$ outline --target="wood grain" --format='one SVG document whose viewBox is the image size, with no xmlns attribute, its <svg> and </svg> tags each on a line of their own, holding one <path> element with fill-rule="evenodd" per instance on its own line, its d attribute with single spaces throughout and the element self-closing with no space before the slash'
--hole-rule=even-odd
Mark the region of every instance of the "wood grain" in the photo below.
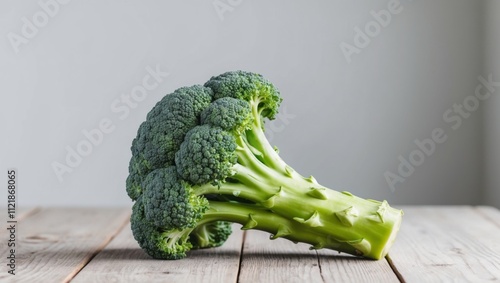
<svg viewBox="0 0 500 283">
<path fill-rule="evenodd" d="M 500 228 L 500 211 L 497 209 L 493 207 L 489 206 L 477 206 L 479 207 L 475 207 L 476 211 L 484 217 L 494 223 Z"/>
<path fill-rule="evenodd" d="M 479 214 L 474 208 L 466 206 L 454 206 L 448 207 L 429 206 L 425 207 L 403 207 L 405 214 L 399 236 L 389 254 L 395 267 L 401 274 L 406 282 L 480 282 L 500 280 L 500 228 Z"/>
<path fill-rule="evenodd" d="M 15 220 L 19 221 L 25 218 L 29 215 L 36 213 L 40 211 L 40 208 L 36 207 L 16 207 L 16 209 Z M 0 207 L 0 212 L 1 217 L 0 221 L 2 221 L 2 223 L 6 223 L 6 221 L 11 219 L 6 219 L 8 218 L 7 207 Z M 7 231 L 1 230 L 0 229 L 0 234 L 5 232 Z"/>
<path fill-rule="evenodd" d="M 175 261 L 153 260 L 140 249 L 132 236 L 128 221 L 130 209 L 75 208 L 21 209 L 17 211 L 17 276 L 8 275 L 6 266 L 0 276 L 0 282 L 64 282 L 73 279 L 72 282 L 223 282 L 399 282 L 395 272 L 399 273 L 402 282 L 487 282 L 500 280 L 500 211 L 490 207 L 409 206 L 403 208 L 405 215 L 399 235 L 389 255 L 393 270 L 386 260 L 375 261 L 356 258 L 329 250 L 310 251 L 308 245 L 293 243 L 283 239 L 269 240 L 269 233 L 257 231 L 242 232 L 236 224 L 233 234 L 223 247 L 212 249 L 192 251 L 186 259 Z M 8 256 L 7 244 L 0 246 L 0 255 Z M 0 235 L 5 241 L 8 234 L 5 229 Z"/>
<path fill-rule="evenodd" d="M 377 260 L 364 259 L 336 252 L 331 250 L 318 250 L 320 264 L 322 277 L 324 278 L 325 282 L 373 282 L 400 282 L 387 261 L 383 259 L 376 261 Z"/>
<path fill-rule="evenodd" d="M 72 282 L 153 282 L 179 282 L 183 283 L 200 282 L 212 282 L 217 283 L 236 282 L 238 272 L 243 236 L 243 232 L 239 229 L 240 225 L 234 225 L 232 234 L 223 246 L 216 248 L 191 251 L 185 259 L 171 261 L 167 260 L 157 260 L 153 259 L 143 252 L 133 238 L 129 225 L 128 224 L 112 242 L 101 252 L 76 276 Z"/>
<path fill-rule="evenodd" d="M 17 209 L 16 210 L 16 218 L 18 221 L 22 220 L 28 216 L 40 212 L 41 209 L 37 207 L 21 207 Z"/>
<path fill-rule="evenodd" d="M 269 233 L 249 230 L 245 238 L 239 282 L 355 282 L 400 282 L 386 260 L 375 261 L 359 258 L 329 250 L 309 250 L 310 245 L 300 243 L 296 244 L 284 239 L 269 240 Z"/>
<path fill-rule="evenodd" d="M 42 209 L 36 213 L 28 215 L 17 223 L 16 264 L 16 275 L 12 276 L 5 271 L 0 274 L 0 281 L 5 282 L 65 282 L 72 278 L 80 269 L 84 267 L 97 252 L 104 247 L 126 222 L 129 216 L 129 209 L 102 209 L 80 208 L 65 209 L 61 208 L 52 208 L 50 209 Z M 3 244 L 0 248 L 0 255 L 7 255 L 9 247 Z"/>
<path fill-rule="evenodd" d="M 246 232 L 240 273 L 239 282 L 244 283 L 248 282 L 252 283 L 257 282 L 323 282 L 321 275 L 318 258 L 315 250 L 309 250 L 309 245 L 303 244 L 295 244 L 287 240 L 280 238 L 273 240 L 269 240 L 269 233 L 252 230 Z"/>
</svg>

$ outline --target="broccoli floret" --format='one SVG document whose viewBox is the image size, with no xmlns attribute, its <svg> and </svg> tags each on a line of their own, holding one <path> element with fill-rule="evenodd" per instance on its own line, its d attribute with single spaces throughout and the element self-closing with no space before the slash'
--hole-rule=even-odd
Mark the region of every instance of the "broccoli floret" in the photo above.
<svg viewBox="0 0 500 283">
<path fill-rule="evenodd" d="M 221 245 L 229 235 L 232 222 L 239 223 L 246 229 L 258 229 L 272 233 L 272 239 L 282 237 L 297 242 L 310 243 L 314 249 L 328 248 L 351 254 L 377 259 L 384 257 L 393 242 L 401 221 L 402 211 L 390 207 L 386 201 L 382 202 L 358 198 L 349 193 L 331 190 L 321 185 L 312 177 L 303 177 L 284 162 L 265 137 L 263 125 L 264 118 L 273 119 L 276 115 L 282 99 L 277 89 L 259 74 L 236 71 L 213 77 L 204 85 L 180 89 L 162 99 L 148 115 L 146 121 L 140 126 L 137 137 L 133 142 L 127 189 L 129 195 L 135 202 L 132 218 L 132 226 L 137 242 L 154 258 L 176 259 L 184 257 L 189 249 L 215 247 Z"/>
<path fill-rule="evenodd" d="M 183 229 L 185 230 L 173 229 L 167 230 L 157 226 L 151 222 L 146 217 L 141 195 L 136 201 L 132 209 L 131 221 L 131 228 L 135 239 L 139 244 L 139 246 L 151 256 L 155 258 L 172 259 L 179 259 L 185 257 L 187 252 L 193 247 L 189 239 L 189 235 L 193 229 Z"/>
<path fill-rule="evenodd" d="M 165 229 L 193 227 L 209 207 L 207 199 L 197 196 L 193 194 L 190 185 L 178 177 L 176 167 L 171 165 L 170 167 L 157 169 L 148 174 L 143 183 L 144 191 L 143 196 L 145 215 L 147 219 L 156 225 Z"/>
<path fill-rule="evenodd" d="M 237 157 L 235 152 L 236 144 L 233 137 L 227 132 L 217 127 L 211 127 L 207 125 L 202 125 L 194 128 L 187 134 L 185 139 L 176 155 L 176 159 L 177 170 L 182 178 L 189 181 L 194 184 L 214 183 L 218 183 L 224 180 L 226 176 L 231 174 L 233 165 L 236 161 Z"/>
<path fill-rule="evenodd" d="M 145 176 L 151 171 L 151 166 L 149 162 L 143 158 L 141 154 L 133 154 L 133 155 L 129 163 L 129 175 L 126 181 L 126 188 L 128 196 L 133 200 L 135 200 L 141 195 L 142 191 L 141 185 L 142 179 Z"/>
<path fill-rule="evenodd" d="M 213 101 L 201 114 L 201 124 L 206 124 L 215 127 L 219 127 L 227 131 L 235 131 L 239 133 L 248 128 L 252 120 L 250 104 L 246 101 L 228 97 L 224 97 Z"/>
<path fill-rule="evenodd" d="M 210 104 L 212 97 L 212 91 L 206 87 L 196 86 L 180 88 L 173 93 L 164 97 L 153 109 L 148 115 L 147 120 L 140 128 L 137 141 L 132 150 L 143 154 L 145 159 L 149 161 L 153 169 L 160 168 L 169 165 L 173 165 L 175 153 L 184 139 L 184 137 L 189 130 L 198 124 L 200 113 Z"/>
<path fill-rule="evenodd" d="M 221 246 L 227 239 L 232 232 L 231 223 L 223 221 L 215 221 L 203 225 L 199 225 L 191 232 L 190 237 L 190 241 L 194 248 L 208 248 Z"/>
<path fill-rule="evenodd" d="M 133 156 L 129 165 L 129 176 L 127 180 L 127 191 L 130 198 L 134 200 L 141 194 L 141 184 L 148 173 L 155 169 L 174 165 L 175 154 L 178 150 L 187 132 L 199 124 L 200 115 L 203 110 L 209 106 L 212 100 L 213 93 L 211 89 L 198 85 L 181 88 L 166 96 L 154 106 L 147 116 L 147 120 L 140 125 L 136 138 L 133 140 L 131 149 Z"/>
<path fill-rule="evenodd" d="M 214 99 L 225 97 L 230 97 L 249 102 L 253 109 L 257 111 L 259 115 L 254 114 L 257 119 L 256 121 L 260 123 L 261 118 L 265 118 L 274 119 L 277 112 L 282 99 L 279 92 L 272 83 L 265 79 L 262 75 L 254 73 L 241 71 L 234 71 L 232 72 L 227 72 L 218 76 L 212 77 L 205 85 L 213 90 L 214 94 Z"/>
</svg>

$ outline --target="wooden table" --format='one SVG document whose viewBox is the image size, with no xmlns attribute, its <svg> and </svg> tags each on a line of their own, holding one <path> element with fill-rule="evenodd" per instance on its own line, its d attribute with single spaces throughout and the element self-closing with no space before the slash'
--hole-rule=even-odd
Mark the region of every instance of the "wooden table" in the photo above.
<svg viewBox="0 0 500 283">
<path fill-rule="evenodd" d="M 174 261 L 152 260 L 140 249 L 132 236 L 128 220 L 131 209 L 73 208 L 40 208 L 18 211 L 16 229 L 16 275 L 7 274 L 6 259 L 8 253 L 7 238 L 11 234 L 4 228 L 2 232 L 1 251 L 2 265 L 1 282 L 179 282 L 183 283 L 200 282 L 398 282 L 487 282 L 500 280 L 500 211 L 489 207 L 453 206 L 409 206 L 402 207 L 405 212 L 402 228 L 394 245 L 386 259 L 378 261 L 356 258 L 328 250 L 311 251 L 306 244 L 297 244 L 281 239 L 270 241 L 267 233 L 256 231 L 241 231 L 236 224 L 233 234 L 222 248 L 192 251 L 186 259 Z"/>
</svg>

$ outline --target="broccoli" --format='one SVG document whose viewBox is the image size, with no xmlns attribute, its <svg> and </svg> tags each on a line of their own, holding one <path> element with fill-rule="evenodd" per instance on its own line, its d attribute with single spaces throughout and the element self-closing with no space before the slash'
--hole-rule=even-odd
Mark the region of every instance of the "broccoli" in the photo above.
<svg viewBox="0 0 500 283">
<path fill-rule="evenodd" d="M 231 223 L 240 223 L 243 229 L 256 229 L 269 232 L 272 240 L 281 237 L 292 241 L 311 244 L 312 249 L 326 248 L 374 259 L 384 258 L 395 238 L 402 219 L 402 211 L 390 207 L 386 201 L 381 202 L 357 197 L 348 192 L 338 192 L 320 185 L 312 176 L 304 177 L 294 170 L 282 160 L 275 147 L 271 146 L 264 134 L 264 119 L 275 119 L 282 99 L 275 86 L 259 74 L 241 71 L 232 71 L 213 77 L 202 86 L 183 87 L 166 96 L 154 106 L 140 126 L 131 148 L 132 154 L 126 186 L 128 195 L 135 203 L 132 210 L 131 227 L 135 238 L 143 249 L 152 257 L 163 259 L 181 259 L 191 249 L 215 247 L 222 245 L 231 233 Z"/>
</svg>

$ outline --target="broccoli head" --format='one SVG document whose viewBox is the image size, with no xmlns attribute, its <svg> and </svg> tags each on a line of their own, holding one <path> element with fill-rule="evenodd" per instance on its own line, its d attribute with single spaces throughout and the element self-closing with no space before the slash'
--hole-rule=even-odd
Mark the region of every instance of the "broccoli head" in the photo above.
<svg viewBox="0 0 500 283">
<path fill-rule="evenodd" d="M 141 247 L 154 258 L 171 259 L 183 258 L 190 249 L 215 247 L 223 244 L 231 233 L 231 223 L 240 223 L 243 229 L 257 229 L 271 233 L 271 239 L 282 237 L 292 241 L 310 243 L 313 249 L 328 248 L 355 255 L 378 259 L 385 256 L 395 238 L 401 222 L 402 211 L 390 207 L 387 203 L 359 198 L 349 193 L 331 190 L 321 185 L 312 177 L 303 177 L 283 161 L 274 147 L 270 145 L 264 134 L 264 120 L 276 118 L 282 98 L 275 86 L 259 74 L 241 71 L 232 71 L 213 77 L 202 86 L 183 87 L 164 97 L 149 113 L 145 122 L 140 125 L 137 136 L 132 143 L 132 155 L 127 182 L 127 194 L 135 201 L 131 218 L 133 234 Z"/>
</svg>

